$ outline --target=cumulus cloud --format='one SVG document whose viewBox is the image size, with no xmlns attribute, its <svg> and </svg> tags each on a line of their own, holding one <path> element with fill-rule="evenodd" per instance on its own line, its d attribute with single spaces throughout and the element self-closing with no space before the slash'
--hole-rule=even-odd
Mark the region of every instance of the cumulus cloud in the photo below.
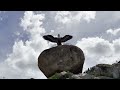
<svg viewBox="0 0 120 90">
<path fill-rule="evenodd" d="M 116 54 L 120 55 L 120 38 L 118 39 L 113 40 L 114 49 Z"/>
<path fill-rule="evenodd" d="M 82 38 L 80 42 L 79 40 L 76 45 L 80 47 L 84 50 L 85 50 L 86 53 L 90 55 L 91 53 L 91 56 L 96 55 L 96 54 L 101 56 L 104 55 L 109 56 L 113 53 L 110 53 L 114 50 L 112 50 L 112 46 L 110 42 L 106 40 L 102 39 L 104 38 L 94 37 L 89 37 L 87 38 Z"/>
<path fill-rule="evenodd" d="M 15 35 L 20 36 L 20 32 L 14 32 Z"/>
<path fill-rule="evenodd" d="M 51 19 L 54 19 L 54 27 L 55 25 L 54 32 L 55 30 L 54 34 L 58 34 L 58 33 L 62 35 L 60 36 L 63 36 L 67 34 L 69 34 L 73 36 L 74 38 L 72 40 L 68 41 L 68 43 L 75 44 L 78 38 L 80 38 L 84 36 L 86 36 L 84 35 L 88 33 L 83 33 L 87 31 L 91 32 L 90 31 L 92 32 L 91 28 L 89 31 L 88 27 L 89 29 L 89 24 L 94 22 L 96 19 L 96 11 L 66 11 L 68 12 L 64 11 L 58 11 L 56 12 L 51 12 L 51 15 L 55 17 Z"/>
<path fill-rule="evenodd" d="M 55 21 L 60 22 L 64 24 L 64 23 L 68 23 L 71 22 L 71 13 L 68 11 L 61 11 L 63 12 L 59 11 L 58 11 L 55 17 Z"/>
<path fill-rule="evenodd" d="M 13 51 L 8 57 L 5 62 L 5 64 L 6 64 L 12 69 L 14 73 L 11 74 L 14 75 L 8 78 L 46 78 L 42 72 L 38 69 L 38 65 L 37 65 L 38 60 L 37 60 L 40 53 L 45 49 L 49 48 L 49 44 L 42 38 L 42 34 L 46 33 L 45 32 L 45 30 L 42 26 L 42 21 L 43 21 L 45 17 L 44 14 L 34 14 L 34 12 L 30 11 L 28 11 L 24 13 L 24 17 L 22 19 L 21 17 L 21 22 L 20 24 L 24 31 L 29 34 L 29 40 L 28 40 L 24 42 L 21 40 L 17 40 L 13 46 Z M 18 77 L 17 76 L 21 75 L 22 76 Z M 15 76 L 16 76 L 16 77 L 12 77 Z M 18 73 L 15 73 L 16 72 Z"/>
<path fill-rule="evenodd" d="M 83 51 L 85 55 L 86 58 L 83 71 L 84 71 L 88 68 L 93 66 L 97 64 L 103 63 L 106 64 L 110 64 L 115 63 L 115 62 L 120 60 L 119 57 L 120 53 L 119 55 L 120 49 L 119 50 L 120 46 L 120 39 L 116 39 L 114 40 L 110 43 L 109 41 L 99 37 L 90 37 L 86 38 L 82 38 L 81 40 L 77 42 L 76 46 L 80 47 Z"/>
<path fill-rule="evenodd" d="M 109 34 L 116 36 L 116 35 L 120 34 L 120 28 L 116 29 L 113 29 L 115 30 L 111 29 L 107 30 L 106 33 Z"/>
<path fill-rule="evenodd" d="M 86 22 L 90 22 L 91 19 L 95 19 L 96 13 L 95 11 L 70 11 L 72 12 L 68 11 L 59 11 L 56 13 L 55 20 L 57 22 L 59 22 L 64 24 L 66 23 L 70 23 L 74 22 L 72 23 L 76 22 L 80 22 L 82 19 L 88 21 Z"/>
<path fill-rule="evenodd" d="M 2 62 L 1 65 L 2 66 L 5 68 L 0 70 L 3 71 L 4 71 L 4 73 L 0 75 L 6 76 L 4 77 L 9 78 L 46 78 L 42 72 L 39 69 L 37 64 L 38 60 L 37 60 L 39 55 L 43 50 L 48 48 L 54 44 L 50 43 L 49 43 L 42 38 L 42 35 L 46 33 L 46 31 L 42 24 L 45 19 L 45 14 L 42 14 L 42 12 L 40 12 L 37 14 L 31 11 L 28 11 L 23 14 L 25 15 L 21 18 L 21 22 L 20 25 L 23 29 L 26 34 L 27 32 L 28 38 L 29 39 L 25 41 L 16 39 L 16 40 L 13 46 L 13 51 L 12 53 L 8 55 L 8 57 L 3 64 Z M 94 19 L 94 14 L 92 17 L 92 14 L 88 14 L 87 12 L 74 12 L 72 13 L 68 11 L 66 12 L 57 12 L 55 18 L 55 19 L 57 22 L 66 23 L 70 23 L 73 19 L 73 21 L 77 21 L 79 22 L 82 18 L 88 22 L 91 20 L 89 19 Z M 51 29 L 50 34 L 52 34 L 56 31 Z M 7 72 L 11 71 L 9 75 L 10 76 L 6 75 L 6 71 Z M 15 32 L 16 35 L 20 36 L 20 34 L 19 32 Z"/>
<path fill-rule="evenodd" d="M 24 40 L 20 39 L 19 41 L 17 38 L 13 46 L 13 51 L 12 53 L 8 55 L 8 57 L 5 61 L 5 62 L 0 64 L 1 67 L 0 70 L 2 73 L 1 75 L 5 76 L 9 78 L 32 78 L 30 77 L 37 78 L 46 78 L 40 70 L 38 69 L 37 64 L 37 58 L 42 51 L 56 44 L 51 43 L 46 42 L 48 41 L 43 40 L 42 35 L 45 34 L 51 34 L 55 36 L 59 33 L 63 36 L 66 34 L 72 34 L 74 38 L 70 40 L 70 43 L 79 47 L 84 51 L 85 55 L 85 59 L 84 70 L 95 65 L 99 63 L 106 63 L 111 64 L 115 62 L 117 60 L 119 60 L 119 56 L 120 49 L 119 51 L 120 45 L 120 39 L 115 39 L 111 38 L 111 42 L 108 34 L 113 34 L 111 35 L 115 36 L 119 34 L 119 28 L 117 29 L 108 29 L 116 26 L 114 26 L 115 24 L 118 28 L 117 23 L 118 20 L 119 22 L 119 13 L 113 12 L 105 12 L 85 11 L 59 11 L 43 12 L 35 12 L 29 11 L 24 13 L 24 15 L 21 19 L 20 25 L 23 29 L 23 32 L 27 34 L 28 38 L 28 39 L 24 41 Z M 16 31 L 15 34 L 19 36 L 22 34 Z M 105 40 L 105 36 L 109 38 Z M 102 36 L 104 38 L 98 37 L 102 35 Z M 102 32 L 103 33 L 105 34 L 103 36 Z"/>
</svg>

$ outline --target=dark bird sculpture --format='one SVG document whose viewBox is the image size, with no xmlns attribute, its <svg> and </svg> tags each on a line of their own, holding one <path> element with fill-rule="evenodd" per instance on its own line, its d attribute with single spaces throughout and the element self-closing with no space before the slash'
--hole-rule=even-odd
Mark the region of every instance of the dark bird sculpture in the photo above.
<svg viewBox="0 0 120 90">
<path fill-rule="evenodd" d="M 47 35 L 43 36 L 44 39 L 49 41 L 52 42 L 57 43 L 57 45 L 63 45 L 60 43 L 65 42 L 69 40 L 73 38 L 72 37 L 71 35 L 65 35 L 64 37 L 60 37 L 60 34 L 58 34 L 58 37 L 54 37 L 51 35 Z"/>
</svg>

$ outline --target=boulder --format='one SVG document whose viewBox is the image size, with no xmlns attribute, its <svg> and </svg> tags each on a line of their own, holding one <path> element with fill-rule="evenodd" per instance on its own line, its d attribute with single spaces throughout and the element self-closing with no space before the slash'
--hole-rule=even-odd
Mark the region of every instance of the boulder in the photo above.
<svg viewBox="0 0 120 90">
<path fill-rule="evenodd" d="M 112 64 L 97 64 L 97 65 L 92 67 L 83 73 L 75 74 L 74 74 L 70 72 L 66 72 L 64 71 L 60 73 L 57 73 L 48 79 L 120 79 L 120 63 L 118 62 L 119 63 L 115 63 L 111 65 Z"/>
<path fill-rule="evenodd" d="M 76 46 L 70 45 L 58 45 L 60 46 L 53 47 L 49 49 L 44 50 L 39 56 L 38 59 L 38 65 L 39 69 L 43 72 L 46 77 L 49 77 L 55 74 L 56 73 L 58 73 L 64 71 L 69 71 L 75 74 L 79 73 L 83 73 L 82 72 L 84 61 L 85 59 L 84 54 L 82 50 Z"/>
<path fill-rule="evenodd" d="M 120 78 L 120 63 L 115 63 L 111 65 L 109 64 L 99 64 L 91 68 L 90 70 L 86 71 L 86 73 L 91 75 L 98 76 L 103 76 L 112 78 L 116 79 Z M 101 77 L 99 78 L 103 78 L 105 77 Z"/>
<path fill-rule="evenodd" d="M 88 69 L 87 74 L 93 75 L 96 76 L 103 76 L 112 77 L 113 76 L 112 73 L 113 72 L 112 69 L 112 65 L 106 64 L 99 64 L 93 67 L 89 70 Z"/>
<path fill-rule="evenodd" d="M 113 78 L 118 79 L 119 78 L 120 80 L 120 63 L 119 62 L 112 65 L 112 72 Z"/>
</svg>

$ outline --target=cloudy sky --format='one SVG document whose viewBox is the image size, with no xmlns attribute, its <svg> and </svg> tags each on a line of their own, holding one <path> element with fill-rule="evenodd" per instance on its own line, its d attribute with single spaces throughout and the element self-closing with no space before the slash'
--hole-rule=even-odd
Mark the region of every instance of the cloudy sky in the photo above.
<svg viewBox="0 0 120 90">
<path fill-rule="evenodd" d="M 0 65 L 0 78 L 21 79 L 27 79 L 31 78 L 42 79 L 46 79 L 45 75 L 40 71 L 37 65 L 37 59 L 40 53 L 44 50 L 51 47 L 56 45 L 56 44 L 46 41 L 42 38 L 42 36 L 47 34 L 51 34 L 55 36 L 59 33 L 62 36 L 69 34 L 73 36 L 73 39 L 70 40 L 63 44 L 71 44 L 77 46 L 82 49 L 85 55 L 85 61 L 84 65 L 83 70 L 84 71 L 88 68 L 101 63 L 111 64 L 115 62 L 120 60 L 119 58 L 120 54 L 120 37 L 119 39 L 120 33 L 120 12 L 118 11 L 0 11 Z"/>
</svg>

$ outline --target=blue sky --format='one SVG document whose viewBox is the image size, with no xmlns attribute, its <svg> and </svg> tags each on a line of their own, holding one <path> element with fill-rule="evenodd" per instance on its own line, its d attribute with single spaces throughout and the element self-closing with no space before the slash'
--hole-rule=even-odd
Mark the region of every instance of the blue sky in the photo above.
<svg viewBox="0 0 120 90">
<path fill-rule="evenodd" d="M 4 77 L 9 78 L 42 78 L 46 78 L 42 72 L 38 69 L 37 64 L 37 58 L 42 51 L 46 49 L 56 45 L 56 44 L 46 41 L 42 38 L 42 36 L 47 34 L 51 34 L 55 36 L 59 33 L 62 36 L 69 34 L 73 36 L 73 39 L 63 44 L 70 44 L 75 45 L 82 49 L 84 52 L 86 58 L 83 70 L 84 71 L 88 68 L 100 63 L 112 64 L 113 63 L 119 60 L 120 37 L 119 39 L 120 32 L 120 12 L 118 11 L 4 11 L 6 12 L 2 11 L 0 13 L 0 58 L 1 56 L 0 63 L 0 72 L 3 72 L 0 74 L 0 78 Z"/>
<path fill-rule="evenodd" d="M 20 31 L 21 28 L 18 23 L 20 23 L 20 17 L 23 16 L 24 12 L 16 11 L 18 12 L 13 11 L 10 11 L 6 12 L 1 12 L 0 14 L 0 18 L 2 18 L 2 20 L 0 20 L 0 30 L 1 28 L 0 33 L 0 54 L 1 60 L 0 61 L 4 60 L 6 56 L 6 53 L 9 53 L 13 50 L 11 49 L 14 43 L 14 41 L 16 37 L 14 34 L 14 32 L 19 31 Z"/>
</svg>

